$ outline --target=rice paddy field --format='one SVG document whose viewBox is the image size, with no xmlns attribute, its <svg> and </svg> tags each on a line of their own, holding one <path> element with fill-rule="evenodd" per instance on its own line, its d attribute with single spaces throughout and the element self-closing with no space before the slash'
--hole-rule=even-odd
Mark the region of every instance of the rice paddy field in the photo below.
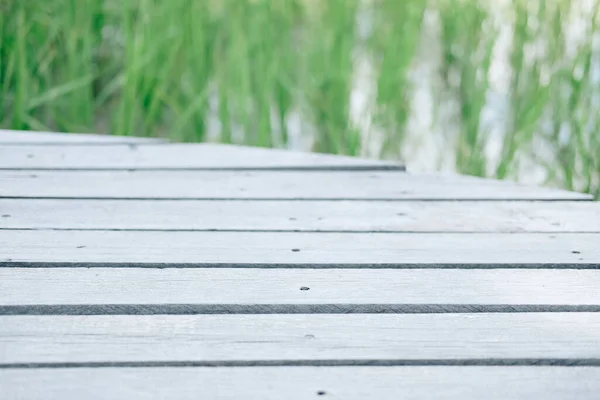
<svg viewBox="0 0 600 400">
<path fill-rule="evenodd" d="M 564 188 L 600 195 L 600 0 L 105 0 L 0 0 L 0 124 L 2 128 L 75 132 L 104 132 L 116 135 L 157 136 L 188 142 L 212 141 L 404 160 L 412 170 L 444 170 Z"/>
</svg>

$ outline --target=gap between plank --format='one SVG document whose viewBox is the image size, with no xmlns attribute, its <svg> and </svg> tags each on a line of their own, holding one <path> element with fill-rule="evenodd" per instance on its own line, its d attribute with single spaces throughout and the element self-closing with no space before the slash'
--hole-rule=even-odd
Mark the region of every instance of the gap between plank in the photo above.
<svg viewBox="0 0 600 400">
<path fill-rule="evenodd" d="M 0 305 L 0 315 L 68 315 L 72 316 L 87 315 L 178 315 L 223 314 L 384 314 L 433 314 L 456 313 L 520 313 L 565 312 L 600 312 L 600 305 L 536 305 L 524 304 L 520 305 L 504 304 L 363 304 L 190 304 L 74 304 L 72 305 Z"/>
<path fill-rule="evenodd" d="M 339 233 L 360 234 L 364 233 L 389 234 L 450 234 L 454 235 L 473 234 L 560 234 L 589 234 L 600 233 L 600 227 L 595 231 L 577 231 L 569 230 L 562 231 L 558 230 L 554 231 L 515 230 L 513 231 L 507 230 L 499 231 L 491 230 L 471 231 L 433 230 L 422 231 L 410 230 L 348 230 L 314 229 L 232 229 L 210 228 L 80 228 L 64 228 L 42 227 L 38 228 L 34 227 L 0 227 L 0 231 L 73 231 L 96 232 L 189 232 L 187 233 L 198 232 L 253 233 Z"/>
<path fill-rule="evenodd" d="M 436 197 L 408 198 L 365 198 L 359 197 L 347 198 L 331 197 L 333 198 L 321 197 L 292 197 L 288 198 L 276 197 L 177 197 L 88 197 L 56 196 L 4 196 L 0 195 L 0 199 L 24 200 L 22 199 L 35 200 L 123 200 L 148 201 L 250 201 L 355 201 L 362 201 L 375 202 L 379 201 L 392 202 L 415 202 L 419 201 L 442 202 L 496 202 L 500 201 L 507 202 L 513 201 L 526 202 L 566 202 L 579 201 L 594 202 L 592 197 L 568 199 L 545 198 L 509 198 L 503 199 L 493 198 L 440 198 Z"/>
<path fill-rule="evenodd" d="M 406 168 L 401 165 L 362 165 L 348 166 L 324 165 L 322 166 L 309 166 L 255 167 L 101 167 L 95 168 L 75 167 L 71 168 L 61 167 L 32 167 L 28 168 L 18 167 L 0 167 L 0 171 L 57 171 L 64 172 L 127 171 L 132 172 L 139 171 L 229 171 L 233 172 L 238 171 L 254 171 L 258 172 L 265 171 L 288 172 L 342 172 L 363 171 L 386 172 L 390 171 L 397 172 L 406 172 Z"/>
<path fill-rule="evenodd" d="M 221 361 L 160 361 L 118 362 L 75 362 L 53 363 L 10 363 L 0 364 L 0 369 L 34 369 L 65 368 L 109 368 L 118 367 L 127 368 L 150 367 L 255 367 L 312 366 L 335 367 L 364 366 L 489 366 L 550 366 L 577 367 L 581 366 L 600 367 L 600 358 L 555 358 L 543 359 L 521 358 L 495 358 L 493 359 L 424 359 L 420 360 L 390 359 L 386 360 L 372 359 L 342 360 L 243 360 Z"/>
<path fill-rule="evenodd" d="M 529 264 L 517 263 L 513 264 L 501 263 L 491 263 L 487 264 L 477 263 L 425 263 L 421 264 L 409 263 L 403 264 L 399 263 L 365 264 L 354 264 L 342 263 L 330 264 L 308 263 L 272 263 L 268 264 L 264 263 L 178 263 L 174 264 L 166 263 L 154 263 L 124 262 L 120 263 L 110 262 L 44 262 L 14 261 L 7 259 L 0 261 L 0 268 L 153 268 L 157 269 L 176 268 L 243 268 L 266 269 L 558 269 L 591 270 L 600 269 L 600 263 L 535 263 Z"/>
</svg>

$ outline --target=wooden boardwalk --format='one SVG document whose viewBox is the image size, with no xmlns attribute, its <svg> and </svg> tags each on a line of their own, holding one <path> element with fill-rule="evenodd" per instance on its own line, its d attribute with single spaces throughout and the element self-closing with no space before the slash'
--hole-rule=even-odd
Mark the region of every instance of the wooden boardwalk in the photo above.
<svg viewBox="0 0 600 400">
<path fill-rule="evenodd" d="M 197 399 L 600 399 L 600 204 L 582 194 L 454 175 L 409 173 L 400 165 L 381 161 L 212 144 L 174 144 L 148 139 L 0 131 L 0 400 L 103 399 L 120 400 Z"/>
</svg>

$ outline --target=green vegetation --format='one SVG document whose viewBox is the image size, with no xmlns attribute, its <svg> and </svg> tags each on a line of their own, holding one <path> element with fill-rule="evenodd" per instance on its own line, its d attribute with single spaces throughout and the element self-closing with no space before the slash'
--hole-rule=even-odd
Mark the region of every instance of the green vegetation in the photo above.
<svg viewBox="0 0 600 400">
<path fill-rule="evenodd" d="M 451 159 L 452 166 L 461 173 L 518 180 L 534 171 L 543 171 L 542 181 L 549 185 L 600 194 L 600 33 L 598 26 L 600 0 L 428 0 L 0 0 L 0 126 L 5 128 L 78 132 L 109 132 L 117 135 L 168 136 L 179 141 L 217 141 L 279 147 L 309 146 L 315 151 L 411 160 L 413 156 Z M 434 154 L 419 154 L 419 142 L 431 137 L 444 151 Z M 416 101 L 416 87 L 426 87 L 433 104 L 429 108 Z M 416 115 L 430 115 L 426 126 L 413 123 Z M 356 112 L 356 91 L 362 95 L 362 105 Z"/>
</svg>

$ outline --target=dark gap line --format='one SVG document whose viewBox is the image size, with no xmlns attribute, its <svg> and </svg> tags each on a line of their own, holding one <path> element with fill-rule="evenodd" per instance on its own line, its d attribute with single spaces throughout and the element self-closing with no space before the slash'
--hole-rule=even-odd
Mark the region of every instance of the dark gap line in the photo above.
<svg viewBox="0 0 600 400">
<path fill-rule="evenodd" d="M 72 172 L 92 172 L 97 171 L 101 172 L 120 171 L 127 171 L 131 172 L 140 171 L 167 171 L 165 172 L 174 171 L 254 171 L 258 172 L 265 171 L 290 172 L 302 171 L 305 172 L 337 172 L 356 171 L 405 172 L 406 168 L 403 166 L 386 165 L 378 166 L 371 166 L 367 165 L 359 166 L 326 166 L 309 166 L 269 167 L 109 167 L 87 168 L 82 167 L 72 168 L 50 167 L 0 167 L 0 171 L 49 171 Z"/>
<path fill-rule="evenodd" d="M 319 263 L 190 263 L 171 263 L 119 262 L 60 262 L 14 261 L 10 259 L 0 260 L 0 268 L 153 268 L 157 269 L 176 268 L 244 268 L 267 269 L 556 269 L 593 270 L 600 269 L 600 263 L 534 263 L 530 264 L 518 263 L 513 264 L 493 263 L 488 264 L 474 263 L 424 263 L 420 264 L 402 263 L 360 264 L 338 263 L 325 264 Z"/>
<path fill-rule="evenodd" d="M 55 315 L 81 316 L 86 315 L 203 315 L 226 314 L 251 314 L 255 315 L 274 314 L 443 314 L 454 313 L 458 314 L 473 313 L 524 313 L 573 312 L 600 312 L 600 305 L 540 305 L 522 304 L 518 305 L 502 304 L 495 305 L 479 304 L 71 304 L 67 305 L 0 305 L 0 314 L 5 316 L 30 315 L 44 316 Z"/>
<path fill-rule="evenodd" d="M 550 235 L 557 234 L 600 234 L 600 227 L 598 231 L 561 231 L 518 230 L 512 231 L 508 230 L 498 231 L 469 231 L 433 230 L 420 231 L 412 230 L 349 230 L 305 229 L 245 229 L 239 228 L 235 229 L 211 228 L 108 228 L 104 227 L 92 228 L 73 228 L 51 227 L 0 227 L 0 231 L 85 231 L 96 232 L 184 232 L 189 233 L 198 232 L 249 233 L 310 233 L 373 234 L 454 234 L 458 235 L 473 234 L 546 234 Z"/>
<path fill-rule="evenodd" d="M 450 202 L 462 203 L 465 202 L 479 202 L 479 199 L 456 199 L 452 200 L 446 199 L 436 199 L 428 201 L 445 203 Z M 272 198 L 267 200 L 261 199 L 257 201 L 276 203 L 287 202 L 291 200 L 284 198 Z M 582 199 L 554 199 L 551 201 L 563 202 L 561 203 L 580 202 Z M 178 201 L 187 201 L 191 202 L 198 201 L 212 201 L 206 198 L 198 199 L 177 198 Z M 37 201 L 44 201 L 53 200 L 45 197 L 39 198 L 31 197 L 26 197 L 26 199 L 32 202 Z M 533 204 L 544 203 L 550 200 L 531 199 L 529 200 L 522 200 Z M 61 200 L 67 200 L 73 202 L 77 202 L 83 200 L 92 200 L 89 198 L 61 198 Z M 508 199 L 490 199 L 485 201 L 495 202 L 504 204 L 504 203 L 512 201 Z M 400 199 L 397 201 L 409 202 L 413 202 L 417 203 L 424 200 L 414 199 Z M 253 199 L 235 198 L 234 200 L 254 201 Z M 169 199 L 158 198 L 154 201 L 173 201 Z M 4 196 L 0 196 L 0 201 L 11 199 Z M 133 199 L 129 198 L 124 199 L 120 199 L 120 201 L 126 202 Z M 366 199 L 355 200 L 368 202 L 374 200 Z M 326 202 L 332 200 L 327 200 L 313 199 L 316 201 L 321 201 Z M 347 199 L 339 198 L 335 201 L 344 201 Z M 95 201 L 102 200 L 110 200 L 105 198 L 100 198 Z M 146 197 L 140 200 L 147 200 Z M 218 201 L 222 201 L 224 199 L 218 199 Z M 397 200 L 388 200 L 392 202 Z M 591 203 L 595 203 L 595 201 L 591 201 Z"/>
<path fill-rule="evenodd" d="M 47 196 L 0 196 L 0 199 L 54 200 L 76 200 L 80 201 L 89 200 L 112 200 L 135 201 L 274 201 L 312 201 L 321 202 L 325 201 L 336 202 L 346 201 L 367 202 L 583 202 L 594 202 L 593 198 L 552 198 L 548 199 L 540 198 L 292 198 L 278 197 L 274 198 L 264 197 L 231 198 L 227 197 L 153 197 L 97 197 Z"/>
<path fill-rule="evenodd" d="M 583 366 L 600 367 L 600 359 L 596 358 L 501 358 L 479 359 L 469 358 L 467 359 L 383 359 L 327 360 L 246 360 L 166 361 L 81 362 L 1 363 L 0 369 L 42 369 L 77 368 L 111 368 L 118 367 L 122 368 L 163 367 L 267 367 L 308 366 L 331 367 L 366 366 L 497 366 L 550 366 L 573 367 Z"/>
</svg>

